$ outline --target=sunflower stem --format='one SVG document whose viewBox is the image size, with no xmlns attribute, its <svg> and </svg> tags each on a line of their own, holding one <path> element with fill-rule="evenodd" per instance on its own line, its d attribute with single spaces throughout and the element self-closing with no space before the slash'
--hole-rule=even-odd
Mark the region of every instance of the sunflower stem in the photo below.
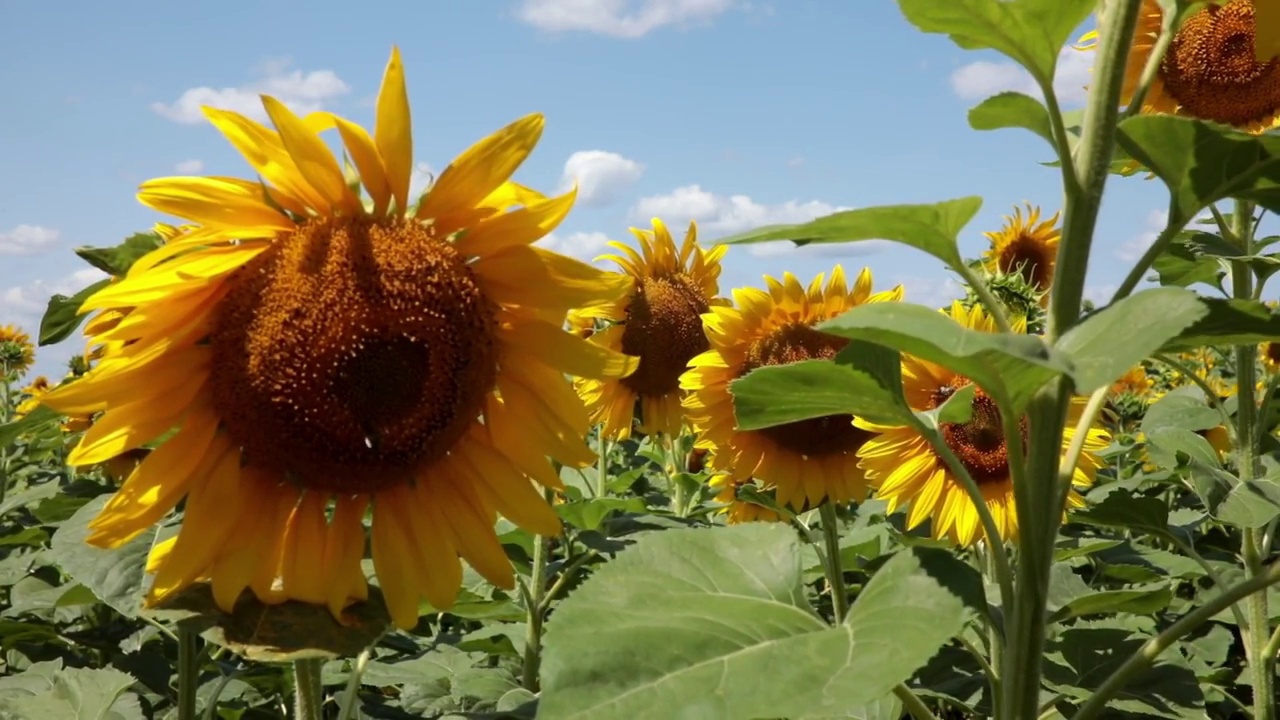
<svg viewBox="0 0 1280 720">
<path fill-rule="evenodd" d="M 178 700 L 177 713 L 179 720 L 196 720 L 196 696 L 199 683 L 200 660 L 199 641 L 197 633 L 193 630 L 180 627 L 177 632 L 178 652 Z"/>
<path fill-rule="evenodd" d="M 358 696 L 362 675 L 371 657 L 371 649 L 366 647 L 357 657 L 346 686 L 339 714 L 338 720 L 349 720 L 353 717 L 358 700 Z"/>
<path fill-rule="evenodd" d="M 321 668 L 324 661 L 318 658 L 303 658 L 292 661 L 295 686 L 294 715 L 297 720 L 321 720 L 324 697 L 323 686 L 321 680 Z"/>
<path fill-rule="evenodd" d="M 526 599 L 527 613 L 526 643 L 522 671 L 522 686 L 527 690 L 535 693 L 539 691 L 539 679 L 542 629 L 545 616 L 544 600 L 546 589 L 546 572 L 551 539 L 540 535 L 535 538 L 531 563 L 528 598 Z M 544 490 L 544 496 L 549 505 L 552 500 L 550 490 Z"/>
<path fill-rule="evenodd" d="M 1253 715 L 1256 720 L 1275 720 L 1274 683 L 1275 654 L 1268 655 L 1270 630 L 1268 600 L 1265 592 L 1249 595 L 1247 602 L 1248 628 L 1248 659 L 1252 676 L 1253 694 Z M 1255 392 L 1256 378 L 1257 344 L 1250 343 L 1235 346 L 1237 392 L 1236 433 L 1239 477 L 1244 484 L 1253 481 L 1258 473 L 1258 439 L 1255 432 L 1258 411 Z M 1253 206 L 1249 201 L 1237 200 L 1232 211 L 1230 234 L 1239 246 L 1243 259 L 1253 255 Z M 1258 537 L 1255 529 L 1247 528 L 1243 532 L 1241 553 L 1248 578 L 1257 577 L 1262 571 Z M 1253 273 L 1246 259 L 1232 260 L 1232 278 L 1233 296 L 1237 299 L 1250 299 L 1253 295 Z"/>
<path fill-rule="evenodd" d="M 973 290 L 996 324 L 1000 332 L 1009 333 L 1013 331 L 1004 305 L 990 290 L 985 280 L 962 262 L 951 266 Z"/>
<path fill-rule="evenodd" d="M 836 624 L 842 623 L 849 609 L 848 590 L 845 582 L 841 556 L 839 522 L 835 505 L 827 499 L 819 506 L 825 552 L 826 556 L 824 566 L 827 584 L 832 596 L 832 603 Z"/>
<path fill-rule="evenodd" d="M 1132 655 L 1114 672 L 1110 675 L 1073 717 L 1073 720 L 1090 720 L 1105 710 L 1108 703 L 1128 682 L 1152 666 L 1155 660 L 1169 647 L 1210 620 L 1214 616 L 1233 604 L 1256 594 L 1263 594 L 1268 587 L 1280 581 L 1280 563 L 1274 563 L 1258 574 L 1236 585 L 1224 590 L 1181 618 L 1154 638 L 1148 641 Z"/>
<path fill-rule="evenodd" d="M 1088 263 L 1098 214 L 1113 158 L 1120 101 L 1128 53 L 1139 13 L 1141 0 L 1110 0 L 1104 7 L 1099 23 L 1100 33 L 1094 76 L 1095 82 L 1089 93 L 1077 155 L 1070 174 L 1063 165 L 1065 204 L 1064 220 L 1049 308 L 1046 336 L 1051 343 L 1079 319 Z M 1070 148 L 1060 143 L 1059 154 L 1062 158 L 1071 154 Z M 1047 98 L 1054 92 L 1050 82 L 1042 86 Z"/>
<path fill-rule="evenodd" d="M 904 684 L 900 683 L 893 688 L 893 693 L 902 703 L 903 707 L 914 720 L 937 720 L 935 715 L 913 691 Z"/>
<path fill-rule="evenodd" d="M 596 498 L 604 498 L 608 492 L 608 459 L 610 447 L 610 442 L 603 432 L 603 427 L 599 429 L 598 442 L 598 456 L 597 477 Z"/>
</svg>

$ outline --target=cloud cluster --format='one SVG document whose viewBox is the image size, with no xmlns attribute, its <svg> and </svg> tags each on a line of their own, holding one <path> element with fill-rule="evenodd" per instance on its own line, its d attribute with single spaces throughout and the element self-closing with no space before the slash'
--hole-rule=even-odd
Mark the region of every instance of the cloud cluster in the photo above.
<svg viewBox="0 0 1280 720">
<path fill-rule="evenodd" d="M 39 253 L 51 248 L 57 241 L 60 233 L 55 229 L 25 224 L 21 224 L 6 232 L 0 232 L 0 255 L 31 255 Z"/>
<path fill-rule="evenodd" d="M 518 11 L 518 17 L 526 23 L 542 30 L 553 32 L 585 32 L 620 38 L 638 38 L 665 26 L 685 27 L 706 23 L 729 10 L 734 5 L 734 0 L 585 0 L 524 0 Z"/>
<path fill-rule="evenodd" d="M 259 77 L 243 85 L 219 88 L 204 86 L 187 89 L 173 103 L 153 102 L 150 108 L 160 115 L 175 122 L 194 125 L 206 121 L 200 107 L 207 106 L 234 111 L 259 120 L 267 119 L 259 96 L 265 94 L 275 97 L 296 113 L 302 115 L 322 109 L 325 104 L 349 92 L 350 88 L 333 71 L 325 70 L 306 72 L 296 69 L 290 70 L 288 60 L 274 60 L 263 64 L 258 71 Z"/>
<path fill-rule="evenodd" d="M 955 70 L 950 77 L 952 88 L 956 95 L 965 100 L 980 100 L 1005 91 L 1016 91 L 1038 98 L 1042 97 L 1039 87 L 1026 70 L 1011 62 L 976 61 L 965 65 Z M 1082 51 L 1069 47 L 1060 51 L 1054 83 L 1054 91 L 1063 106 L 1078 106 L 1083 104 L 1087 96 L 1087 87 L 1091 80 L 1091 70 L 1095 57 L 1095 52 Z"/>
</svg>

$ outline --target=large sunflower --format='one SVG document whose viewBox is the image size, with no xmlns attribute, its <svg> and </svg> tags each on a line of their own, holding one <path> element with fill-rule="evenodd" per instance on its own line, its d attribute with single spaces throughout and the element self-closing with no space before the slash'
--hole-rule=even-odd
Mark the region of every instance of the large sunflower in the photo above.
<svg viewBox="0 0 1280 720">
<path fill-rule="evenodd" d="M 589 419 L 564 374 L 617 378 L 635 369 L 635 361 L 563 331 L 567 310 L 616 301 L 629 285 L 589 266 L 532 245 L 567 215 L 576 193 L 548 199 L 508 180 L 540 138 L 544 118 L 532 114 L 491 135 L 458 156 L 414 206 L 408 192 L 413 157 L 408 101 L 400 55 L 393 49 L 378 96 L 374 133 L 326 112 L 300 118 L 272 97 L 262 97 L 275 131 L 230 111 L 205 109 L 206 116 L 246 158 L 264 182 L 221 177 L 156 178 L 140 187 L 140 202 L 198 226 L 138 260 L 126 277 L 88 298 L 81 311 L 131 307 L 126 317 L 97 337 L 106 351 L 85 377 L 54 390 L 44 402 L 65 413 L 104 411 L 69 459 L 75 465 L 94 464 L 178 429 L 143 460 L 93 523 L 90 543 L 117 547 L 162 518 L 185 496 L 185 514 L 179 535 L 154 550 L 151 604 L 207 577 L 219 607 L 229 611 L 246 587 L 268 604 L 288 599 L 327 604 L 334 616 L 368 595 L 362 567 L 366 511 L 372 508 L 372 561 L 396 626 L 413 627 L 422 597 L 438 608 L 451 607 L 462 578 L 459 556 L 497 586 L 511 587 L 513 572 L 492 527 L 498 512 L 533 533 L 558 533 L 559 520 L 529 479 L 550 487 L 560 483 L 548 458 L 583 466 L 596 458 L 583 442 Z M 351 184 L 319 132 L 336 127 L 360 181 Z"/>
<path fill-rule="evenodd" d="M 833 415 L 750 431 L 737 430 L 730 382 L 757 368 L 811 359 L 832 358 L 849 341 L 817 330 L 812 327 L 862 303 L 901 300 L 902 288 L 873 293 L 871 271 L 864 268 L 850 290 L 841 267 L 836 265 L 824 289 L 822 273 L 806 288 L 789 272 L 780 282 L 766 275 L 767 291 L 751 288 L 733 290 L 736 307 L 714 307 L 703 318 L 711 349 L 694 358 L 679 384 L 689 392 L 684 401 L 691 423 L 699 434 L 698 446 L 712 451 L 712 466 L 736 479 L 755 478 L 764 488 L 776 487 L 778 504 L 799 510 L 819 505 L 825 498 L 838 503 L 865 497 L 866 483 L 855 454 L 871 434 L 854 426 L 850 415 Z"/>
<path fill-rule="evenodd" d="M 866 442 L 858 452 L 862 465 L 878 496 L 887 501 L 889 512 L 908 505 L 907 526 L 914 527 L 931 517 L 933 537 L 950 539 L 962 546 L 969 546 L 985 536 L 977 511 L 961 483 L 926 439 L 910 426 L 877 425 L 858 419 L 857 426 L 879 434 Z M 942 437 L 980 487 L 1002 539 L 1016 539 L 1018 532 L 1013 486 L 999 412 L 993 400 L 978 387 L 972 402 L 972 416 L 968 422 L 943 424 Z M 956 391 L 972 383 L 968 378 L 928 361 L 904 354 L 902 361 L 903 388 L 908 404 L 917 411 L 937 408 Z M 1094 454 L 1109 445 L 1109 436 L 1103 429 L 1089 429 L 1080 461 L 1073 473 L 1074 486 L 1091 485 L 1101 461 Z M 958 300 L 946 313 L 964 327 L 985 332 L 996 332 L 995 324 L 979 305 L 968 311 Z M 1086 400 L 1078 398 L 1072 402 L 1063 443 L 1064 452 L 1071 441 Z M 1067 502 L 1076 507 L 1084 502 L 1073 490 Z"/>
<path fill-rule="evenodd" d="M 1027 204 L 1027 216 L 1023 216 L 1021 208 L 1015 208 L 1014 215 L 1005 217 L 1005 224 L 999 231 L 984 233 L 992 245 L 984 254 L 984 265 L 988 272 L 1010 274 L 1019 273 L 1029 286 L 1042 293 L 1046 302 L 1053 279 L 1061 230 L 1057 226 L 1059 217 L 1057 213 L 1042 222 L 1040 218 L 1041 209 Z"/>
<path fill-rule="evenodd" d="M 34 362 L 34 348 L 29 335 L 20 328 L 14 325 L 2 325 L 0 329 L 0 373 L 10 372 L 20 375 L 26 372 Z"/>
<path fill-rule="evenodd" d="M 1225 124 L 1253 133 L 1261 133 L 1280 125 L 1280 57 L 1261 62 L 1255 52 L 1256 33 L 1255 0 L 1227 0 L 1218 4 L 1208 4 L 1186 18 L 1178 29 L 1143 103 L 1142 112 L 1182 115 Z M 1159 0 L 1143 0 L 1133 42 L 1126 62 L 1122 101 L 1127 103 L 1132 97 L 1161 30 L 1163 12 Z M 1091 31 L 1082 38 L 1084 48 L 1096 47 L 1097 31 Z"/>
<path fill-rule="evenodd" d="M 640 253 L 617 241 L 608 243 L 620 253 L 602 256 L 615 262 L 633 287 L 622 300 L 592 313 L 580 313 L 574 317 L 580 323 L 588 316 L 612 322 L 611 326 L 593 335 L 593 342 L 640 359 L 639 367 L 630 376 L 610 380 L 582 379 L 577 384 L 579 394 L 590 409 L 593 421 L 602 423 L 604 436 L 619 439 L 630 436 L 638 402 L 640 432 L 679 435 L 683 422 L 679 378 L 687 368 L 689 360 L 709 348 L 700 317 L 714 305 L 725 304 L 717 296 L 720 261 L 728 246 L 720 245 L 706 251 L 697 244 L 696 224 L 691 221 L 681 246 L 677 248 L 671 233 L 659 218 L 652 219 L 653 231 L 631 228 L 639 242 Z"/>
</svg>

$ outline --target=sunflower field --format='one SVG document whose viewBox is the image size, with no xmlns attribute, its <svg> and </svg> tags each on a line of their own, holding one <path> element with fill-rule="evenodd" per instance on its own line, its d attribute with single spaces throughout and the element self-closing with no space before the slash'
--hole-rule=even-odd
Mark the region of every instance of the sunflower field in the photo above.
<svg viewBox="0 0 1280 720">
<path fill-rule="evenodd" d="M 418 194 L 409 193 L 414 154 L 404 63 L 393 48 L 368 129 L 324 110 L 301 114 L 263 95 L 266 124 L 220 107 L 202 112 L 246 162 L 241 177 L 162 177 L 143 182 L 136 196 L 158 222 L 116 245 L 75 251 L 107 277 L 70 296 L 54 295 L 39 328 L 0 328 L 0 718 L 103 720 L 297 718 L 650 719 L 1276 718 L 1280 609 L 1280 309 L 1262 299 L 1280 264 L 1268 217 L 1280 207 L 1280 0 L 897 0 L 908 22 L 968 49 L 996 50 L 1028 71 L 1040 94 L 1006 92 L 981 101 L 967 117 L 974 131 L 1033 132 L 1061 180 L 1061 207 L 1015 206 L 980 257 L 963 257 L 956 238 L 980 210 L 981 197 L 861 208 L 708 241 L 687 218 L 654 218 L 591 265 L 538 245 L 573 210 L 577 189 L 551 196 L 512 179 L 540 140 L 545 119 L 533 113 L 477 140 Z M 809 278 L 781 270 L 753 287 L 723 287 L 720 268 L 736 245 L 780 241 L 801 244 L 893 240 L 964 280 L 964 296 L 939 309 L 910 303 L 867 268 L 838 266 Z M 1110 183 L 1164 184 L 1169 219 L 1106 303 L 1083 298 L 1098 216 Z M 1062 112 L 1052 84 L 1062 53 L 1091 53 L 1093 67 L 1085 110 Z M 39 345 L 84 344 L 64 378 L 33 376 Z M 1092 15 L 1098 30 L 1075 36 Z"/>
</svg>

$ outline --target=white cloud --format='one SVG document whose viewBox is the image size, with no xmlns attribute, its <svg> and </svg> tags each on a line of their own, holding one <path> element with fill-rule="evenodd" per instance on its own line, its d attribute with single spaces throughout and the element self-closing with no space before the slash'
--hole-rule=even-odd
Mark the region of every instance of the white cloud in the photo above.
<svg viewBox="0 0 1280 720">
<path fill-rule="evenodd" d="M 849 208 L 845 206 L 834 206 L 818 200 L 802 201 L 792 200 L 775 204 L 762 204 L 745 195 L 720 195 L 705 190 L 696 184 L 677 188 L 669 194 L 640 198 L 630 213 L 637 219 L 661 218 L 671 227 L 682 227 L 692 219 L 698 222 L 700 239 L 709 240 L 767 225 L 800 223 Z M 769 256 L 797 252 L 825 255 L 849 255 L 864 254 L 880 247 L 881 243 L 861 243 L 854 245 L 811 245 L 797 249 L 789 240 L 748 246 L 752 255 Z"/>
<path fill-rule="evenodd" d="M 55 294 L 71 295 L 96 281 L 106 277 L 105 273 L 95 268 L 83 268 L 61 278 L 51 281 L 35 280 L 22 285 L 0 289 L 0 323 L 16 323 L 32 332 L 37 328 L 51 296 Z"/>
<path fill-rule="evenodd" d="M 805 158 L 802 156 L 796 156 L 787 161 L 787 166 L 791 168 L 798 168 L 802 166 L 805 162 Z"/>
<path fill-rule="evenodd" d="M 180 162 L 175 165 L 175 172 L 181 175 L 195 175 L 201 172 L 204 167 L 203 161 L 196 159 L 189 159 Z"/>
<path fill-rule="evenodd" d="M 1153 210 L 1148 214 L 1144 226 L 1144 230 L 1137 235 L 1120 245 L 1115 251 L 1115 256 L 1124 261 L 1131 262 L 1137 261 L 1147 250 L 1166 226 L 1167 222 L 1167 210 Z"/>
<path fill-rule="evenodd" d="M 587 150 L 573 153 L 565 163 L 560 184 L 560 192 L 568 190 L 574 182 L 578 183 L 577 203 L 587 206 L 604 206 L 616 200 L 620 194 L 635 183 L 643 175 L 644 167 L 641 163 L 616 153 L 599 150 Z"/>
<path fill-rule="evenodd" d="M 187 89 L 173 103 L 153 102 L 150 108 L 162 116 L 179 123 L 194 124 L 205 122 L 200 106 L 232 110 L 260 120 L 266 119 L 259 94 L 271 95 L 289 107 L 293 112 L 302 115 L 322 109 L 325 103 L 348 92 L 350 88 L 331 70 L 305 71 L 295 69 L 291 71 L 287 60 L 273 60 L 265 63 L 258 70 L 259 77 L 241 86 L 217 88 L 204 86 Z"/>
<path fill-rule="evenodd" d="M 954 299 L 962 299 L 966 293 L 965 288 L 955 278 L 948 276 L 940 277 L 898 276 L 889 283 L 883 284 L 878 280 L 876 284 L 877 289 L 888 289 L 900 284 L 904 287 L 904 301 L 934 308 L 947 307 Z"/>
<path fill-rule="evenodd" d="M 1011 62 L 976 61 L 965 65 L 955 70 L 950 77 L 953 91 L 964 100 L 980 100 L 1005 91 L 1018 91 L 1037 98 L 1042 97 L 1038 86 L 1026 70 Z M 1084 103 L 1091 78 L 1091 69 L 1096 53 L 1089 51 L 1080 51 L 1069 47 L 1060 51 L 1054 85 L 1055 91 L 1061 104 L 1065 106 L 1078 106 Z"/>
<path fill-rule="evenodd" d="M 664 26 L 686 27 L 706 23 L 730 9 L 736 0 L 523 0 L 518 13 L 521 20 L 542 30 L 555 32 L 581 31 L 622 38 L 637 38 Z"/>
<path fill-rule="evenodd" d="M 603 232 L 575 232 L 563 236 L 553 233 L 546 236 L 534 244 L 541 247 L 574 257 L 581 260 L 590 261 L 604 250 L 610 238 Z"/>
<path fill-rule="evenodd" d="M 0 255 L 29 255 L 38 253 L 52 246 L 58 240 L 59 232 L 54 229 L 37 226 L 21 224 L 6 232 L 0 232 Z"/>
</svg>

